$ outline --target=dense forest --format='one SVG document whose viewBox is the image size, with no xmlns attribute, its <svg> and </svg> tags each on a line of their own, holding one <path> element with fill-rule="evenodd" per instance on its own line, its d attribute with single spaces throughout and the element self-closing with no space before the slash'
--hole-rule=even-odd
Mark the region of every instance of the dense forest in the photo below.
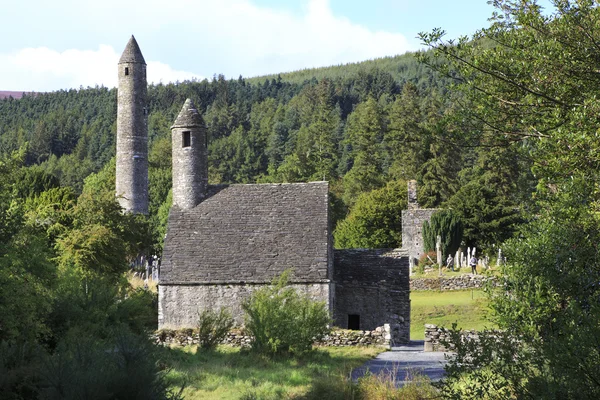
<svg viewBox="0 0 600 400">
<path fill-rule="evenodd" d="M 493 246 L 510 234 L 531 189 L 527 181 L 527 162 L 519 146 L 502 146 L 502 158 L 462 134 L 464 129 L 476 130 L 480 127 L 457 122 L 453 115 L 456 103 L 447 96 L 452 81 L 416 60 L 414 53 L 340 66 L 294 72 L 271 77 L 227 79 L 219 75 L 208 81 L 149 86 L 150 208 L 155 249 L 159 252 L 169 200 L 170 176 L 170 126 L 186 98 L 191 98 L 202 112 L 209 132 L 209 183 L 296 182 L 326 180 L 330 182 L 334 227 L 341 219 L 347 219 L 336 232 L 336 246 L 341 247 L 394 247 L 400 245 L 400 213 L 364 215 L 364 207 L 352 212 L 354 205 L 374 190 L 384 190 L 387 184 L 416 179 L 420 183 L 419 200 L 422 207 L 439 207 L 450 201 L 466 220 L 466 244 Z M 114 165 L 116 120 L 116 90 L 101 87 L 45 93 L 0 101 L 0 154 L 6 156 L 25 147 L 25 166 L 57 178 L 59 183 L 80 193 L 86 176 Z M 398 202 L 388 196 L 405 196 L 405 191 L 388 191 L 386 196 L 375 196 L 383 202 Z M 474 203 L 472 191 L 485 191 L 486 206 Z"/>
</svg>

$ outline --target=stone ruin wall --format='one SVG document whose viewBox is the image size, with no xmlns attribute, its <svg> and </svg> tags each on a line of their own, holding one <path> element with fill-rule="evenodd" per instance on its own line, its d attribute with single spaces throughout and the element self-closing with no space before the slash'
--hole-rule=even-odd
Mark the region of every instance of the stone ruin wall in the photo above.
<svg viewBox="0 0 600 400">
<path fill-rule="evenodd" d="M 407 250 L 413 266 L 415 265 L 419 258 L 425 251 L 423 242 L 422 231 L 422 226 L 425 221 L 430 221 L 432 214 L 438 210 L 436 209 L 408 209 L 402 211 L 402 242 L 403 248 Z"/>
<path fill-rule="evenodd" d="M 159 329 L 173 329 L 197 326 L 199 311 L 206 309 L 219 310 L 222 306 L 230 310 L 237 326 L 242 326 L 244 321 L 244 313 L 241 306 L 244 300 L 248 299 L 254 290 L 265 287 L 269 283 L 219 283 L 176 285 L 159 285 L 159 301 L 158 319 Z M 325 302 L 327 306 L 331 311 L 332 284 L 328 283 L 293 283 L 289 285 L 302 293 L 308 293 L 312 299 Z"/>
<path fill-rule="evenodd" d="M 334 250 L 334 272 L 335 288 L 334 313 L 334 324 L 339 327 L 344 328 L 348 327 L 350 315 L 360 316 L 360 330 L 372 330 L 385 324 L 390 324 L 392 344 L 407 343 L 410 338 L 410 300 L 409 273 L 407 253 L 402 249 L 384 249 L 362 250 Z"/>
<path fill-rule="evenodd" d="M 433 324 L 425 324 L 424 351 L 427 352 L 445 352 L 452 351 L 454 347 L 447 329 Z M 478 342 L 481 332 L 474 330 L 462 330 L 460 333 L 461 342 L 467 342 L 471 341 Z M 491 337 L 499 337 L 502 331 L 496 330 L 485 330 L 484 332 L 491 335 Z"/>
<path fill-rule="evenodd" d="M 423 209 L 419 207 L 417 193 L 417 180 L 409 180 L 407 186 L 408 186 L 407 203 L 407 210 L 403 210 L 401 214 L 402 222 L 402 247 L 408 251 L 410 269 L 412 270 L 419 258 L 424 252 L 422 233 L 422 226 L 425 221 L 430 221 L 432 214 L 439 209 Z"/>
<path fill-rule="evenodd" d="M 335 346 L 341 347 L 356 346 L 374 346 L 388 348 L 390 347 L 390 329 L 389 324 L 372 330 L 362 331 L 358 331 L 339 329 L 334 329 L 321 340 L 314 343 L 317 346 L 322 346 L 326 347 Z M 159 345 L 170 346 L 168 345 L 189 346 L 198 345 L 198 332 L 194 329 L 189 328 L 185 329 L 173 330 L 166 329 L 160 330 L 153 334 L 152 338 L 155 343 Z M 237 347 L 250 347 L 253 338 L 240 329 L 235 329 L 230 331 L 221 343 Z"/>
<path fill-rule="evenodd" d="M 494 278 L 480 275 L 465 274 L 456 276 L 446 277 L 420 278 L 412 278 L 410 282 L 411 291 L 448 291 L 474 289 L 478 289 L 483 287 L 487 281 L 495 279 Z"/>
</svg>

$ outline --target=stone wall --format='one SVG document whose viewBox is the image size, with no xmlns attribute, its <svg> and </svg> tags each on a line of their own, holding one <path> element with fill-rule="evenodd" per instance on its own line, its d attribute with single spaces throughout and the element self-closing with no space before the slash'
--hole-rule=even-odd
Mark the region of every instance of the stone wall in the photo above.
<svg viewBox="0 0 600 400">
<path fill-rule="evenodd" d="M 422 233 L 423 221 L 430 221 L 431 215 L 438 209 L 414 209 L 402 210 L 402 242 L 403 248 L 407 250 L 411 262 L 412 260 L 411 266 L 414 266 L 420 255 L 424 253 Z"/>
<path fill-rule="evenodd" d="M 425 291 L 429 290 L 444 291 L 475 289 L 482 288 L 487 281 L 495 278 L 479 275 L 465 274 L 456 276 L 446 277 L 418 278 L 412 278 L 410 281 L 410 290 L 415 291 Z"/>
<path fill-rule="evenodd" d="M 251 293 L 258 288 L 265 287 L 265 284 L 232 283 L 212 284 L 179 285 L 159 284 L 159 304 L 158 317 L 159 329 L 192 327 L 196 326 L 198 318 L 198 311 L 205 309 L 219 310 L 222 306 L 230 310 L 237 326 L 241 326 L 243 322 L 243 312 L 241 305 L 244 300 L 250 297 Z M 330 292 L 331 288 L 331 283 L 295 283 L 290 285 L 297 290 L 308 294 L 315 300 L 324 301 L 331 310 Z"/>
<path fill-rule="evenodd" d="M 351 319 L 359 324 L 358 329 L 365 330 L 372 330 L 385 324 L 390 324 L 392 343 L 404 343 L 409 341 L 410 329 L 410 310 L 409 275 L 407 253 L 402 249 L 378 249 L 374 250 L 334 250 L 334 276 L 335 286 L 334 309 L 334 322 L 336 326 L 343 328 L 351 327 Z"/>
<path fill-rule="evenodd" d="M 449 337 L 447 329 L 433 324 L 425 324 L 424 351 L 428 352 L 439 351 L 452 351 L 452 343 L 448 343 L 449 348 L 445 347 L 442 343 L 444 341 L 448 342 L 450 337 Z M 475 330 L 463 330 L 461 333 L 462 340 L 473 341 L 479 341 L 479 332 Z M 485 331 L 493 333 L 500 331 Z"/>
<path fill-rule="evenodd" d="M 390 348 L 390 329 L 389 324 L 372 330 L 362 331 L 358 331 L 338 329 L 334 329 L 320 341 L 314 344 L 318 346 L 376 346 Z M 163 329 L 158 331 L 153 335 L 153 339 L 156 344 L 163 345 L 176 345 L 185 346 L 198 344 L 198 332 L 192 328 L 175 330 Z M 221 343 L 238 347 L 249 347 L 252 341 L 252 337 L 245 334 L 243 330 L 237 329 L 231 331 Z"/>
</svg>

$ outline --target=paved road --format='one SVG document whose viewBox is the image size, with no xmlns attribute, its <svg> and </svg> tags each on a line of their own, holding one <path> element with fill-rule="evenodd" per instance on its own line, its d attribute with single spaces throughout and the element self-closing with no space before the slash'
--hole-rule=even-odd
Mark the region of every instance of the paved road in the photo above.
<svg viewBox="0 0 600 400">
<path fill-rule="evenodd" d="M 445 357 L 443 352 L 423 352 L 423 341 L 411 341 L 408 345 L 393 347 L 392 350 L 382 353 L 362 366 L 352 371 L 352 379 L 356 380 L 364 375 L 367 371 L 373 374 L 395 374 L 396 380 L 396 384 L 399 386 L 403 385 L 412 372 L 417 371 L 427 376 L 433 381 L 438 381 L 444 377 L 444 371 Z"/>
</svg>

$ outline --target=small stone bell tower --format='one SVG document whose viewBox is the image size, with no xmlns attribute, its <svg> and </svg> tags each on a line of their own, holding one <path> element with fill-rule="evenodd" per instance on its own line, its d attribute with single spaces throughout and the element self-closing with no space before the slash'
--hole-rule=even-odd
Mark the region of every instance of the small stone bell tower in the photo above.
<svg viewBox="0 0 600 400">
<path fill-rule="evenodd" d="M 148 140 L 147 117 L 147 90 L 146 63 L 135 39 L 132 35 L 118 63 L 118 102 L 117 125 L 116 164 L 116 193 L 119 203 L 126 212 L 148 214 Z"/>
<path fill-rule="evenodd" d="M 171 128 L 172 132 L 172 162 L 173 190 L 173 205 L 185 209 L 190 209 L 199 204 L 206 195 L 208 183 L 207 138 L 205 123 L 191 100 L 187 98 L 176 120 Z"/>
</svg>

